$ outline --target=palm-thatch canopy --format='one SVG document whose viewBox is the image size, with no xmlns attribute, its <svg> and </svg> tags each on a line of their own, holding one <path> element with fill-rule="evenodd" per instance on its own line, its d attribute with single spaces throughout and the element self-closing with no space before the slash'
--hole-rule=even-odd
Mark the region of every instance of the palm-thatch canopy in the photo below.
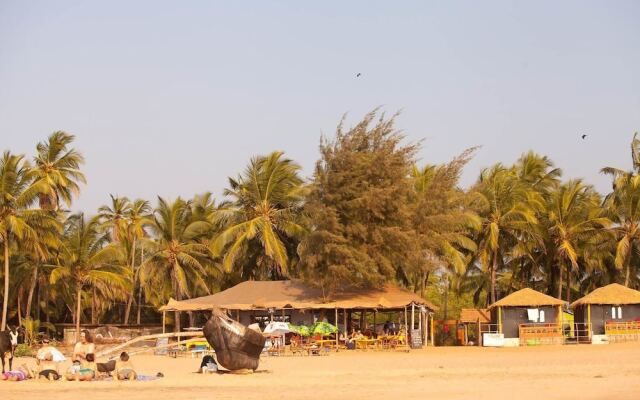
<svg viewBox="0 0 640 400">
<path fill-rule="evenodd" d="M 614 283 L 596 289 L 587 295 L 577 300 L 571 304 L 571 307 L 590 304 L 611 304 L 615 305 L 634 304 L 640 304 L 640 291 L 635 290 L 616 283 Z"/>
<path fill-rule="evenodd" d="M 283 309 L 288 308 L 299 309 L 400 309 L 412 304 L 424 306 L 431 310 L 437 310 L 437 307 L 414 293 L 390 284 L 385 285 L 381 288 L 368 289 L 362 288 L 345 290 L 335 295 L 329 300 L 323 299 L 322 293 L 320 289 L 307 285 L 299 280 L 287 280 L 283 281 L 245 281 L 231 288 L 212 295 L 180 301 L 172 299 L 164 306 L 159 311 L 187 311 L 210 310 L 214 308 L 233 310 L 245 310 Z"/>
<path fill-rule="evenodd" d="M 460 319 L 459 319 L 461 323 L 477 323 L 478 321 L 482 323 L 489 323 L 491 319 L 490 313 L 488 309 L 462 309 L 460 315 Z"/>
<path fill-rule="evenodd" d="M 540 306 L 555 306 L 564 305 L 565 301 L 550 296 L 529 288 L 525 288 L 511 294 L 496 302 L 490 305 L 489 309 L 496 307 L 511 307 Z"/>
</svg>

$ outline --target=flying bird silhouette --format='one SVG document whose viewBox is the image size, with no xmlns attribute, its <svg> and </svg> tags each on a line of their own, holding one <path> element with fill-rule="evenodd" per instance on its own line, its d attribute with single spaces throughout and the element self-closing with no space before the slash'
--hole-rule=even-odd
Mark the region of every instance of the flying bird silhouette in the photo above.
<svg viewBox="0 0 640 400">
<path fill-rule="evenodd" d="M 361 75 L 361 73 L 357 73 L 356 77 L 360 77 Z"/>
<path fill-rule="evenodd" d="M 582 136 L 581 136 L 583 140 L 587 137 L 587 134 L 582 134 Z"/>
</svg>

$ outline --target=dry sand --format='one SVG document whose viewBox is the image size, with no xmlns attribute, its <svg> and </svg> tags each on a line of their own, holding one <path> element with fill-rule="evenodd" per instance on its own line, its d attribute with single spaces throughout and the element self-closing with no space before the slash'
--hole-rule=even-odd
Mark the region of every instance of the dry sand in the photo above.
<svg viewBox="0 0 640 400">
<path fill-rule="evenodd" d="M 193 373 L 199 365 L 198 359 L 144 355 L 133 356 L 132 360 L 141 374 L 153 374 L 161 370 L 166 378 L 148 382 L 48 382 L 42 381 L 0 382 L 0 400 L 47 399 L 109 399 L 113 400 L 166 399 L 212 400 L 217 399 L 369 399 L 538 399 L 640 399 L 640 342 L 608 345 L 552 346 L 495 349 L 489 348 L 438 347 L 404 353 L 344 351 L 327 356 L 263 357 L 258 371 L 252 375 L 202 375 Z"/>
</svg>

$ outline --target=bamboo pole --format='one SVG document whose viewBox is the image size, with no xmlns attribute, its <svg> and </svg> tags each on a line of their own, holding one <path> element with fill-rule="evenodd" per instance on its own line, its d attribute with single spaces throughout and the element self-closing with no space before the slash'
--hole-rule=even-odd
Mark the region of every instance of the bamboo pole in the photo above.
<svg viewBox="0 0 640 400">
<path fill-rule="evenodd" d="M 166 319 L 166 311 L 163 311 L 162 318 L 162 328 L 163 326 L 162 333 L 165 334 L 166 332 L 166 323 L 165 325 Z"/>
<path fill-rule="evenodd" d="M 498 317 L 498 333 L 502 333 L 502 310 L 501 312 L 502 307 L 497 307 Z"/>
<path fill-rule="evenodd" d="M 406 339 L 408 342 L 408 317 L 407 306 L 405 306 L 404 309 L 404 317 L 405 333 Z"/>
<path fill-rule="evenodd" d="M 150 350 L 155 350 L 172 347 L 173 346 L 177 346 L 191 342 L 194 339 L 187 339 L 185 340 L 180 341 L 173 343 L 169 343 L 164 345 L 151 347 L 147 347 L 143 349 L 134 351 L 132 352 L 128 352 L 129 356 L 146 352 Z"/>
<path fill-rule="evenodd" d="M 141 341 L 150 340 L 161 338 L 179 337 L 203 337 L 204 335 L 202 331 L 198 331 L 196 332 L 177 332 L 158 334 L 147 335 L 139 336 L 128 341 L 122 344 L 116 346 L 112 348 L 104 349 L 96 354 L 96 358 L 97 357 L 103 356 L 114 352 L 129 346 L 133 344 Z"/>
<path fill-rule="evenodd" d="M 430 328 L 431 332 L 431 338 L 432 346 L 435 347 L 435 315 L 433 314 L 431 314 L 431 324 Z"/>
<path fill-rule="evenodd" d="M 339 329 L 337 329 L 336 333 L 336 350 L 338 350 L 339 344 Z M 338 328 L 338 310 L 336 306 L 335 311 L 335 322 L 336 328 Z"/>
<path fill-rule="evenodd" d="M 587 330 L 588 338 L 591 339 L 592 332 L 591 325 L 591 306 L 589 303 L 587 306 Z"/>
<path fill-rule="evenodd" d="M 411 308 L 411 331 L 412 333 L 415 328 L 415 305 L 412 301 Z"/>
</svg>

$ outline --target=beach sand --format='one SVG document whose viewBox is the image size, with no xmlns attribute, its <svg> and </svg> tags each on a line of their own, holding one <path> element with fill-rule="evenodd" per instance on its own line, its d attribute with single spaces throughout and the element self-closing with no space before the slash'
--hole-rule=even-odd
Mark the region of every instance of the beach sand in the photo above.
<svg viewBox="0 0 640 400">
<path fill-rule="evenodd" d="M 0 396 L 1 400 L 48 399 L 114 400 L 165 399 L 211 400 L 216 399 L 404 399 L 565 399 L 640 399 L 640 342 L 605 345 L 547 346 L 520 348 L 439 347 L 412 351 L 408 353 L 343 351 L 325 356 L 303 356 L 263 357 L 258 371 L 251 375 L 234 375 L 228 374 L 204 375 L 193 373 L 199 365 L 199 359 L 144 355 L 131 357 L 139 373 L 151 375 L 161 371 L 166 377 L 152 382 L 48 382 L 44 381 L 0 382 Z M 33 363 L 33 359 L 17 359 L 23 361 Z"/>
</svg>

